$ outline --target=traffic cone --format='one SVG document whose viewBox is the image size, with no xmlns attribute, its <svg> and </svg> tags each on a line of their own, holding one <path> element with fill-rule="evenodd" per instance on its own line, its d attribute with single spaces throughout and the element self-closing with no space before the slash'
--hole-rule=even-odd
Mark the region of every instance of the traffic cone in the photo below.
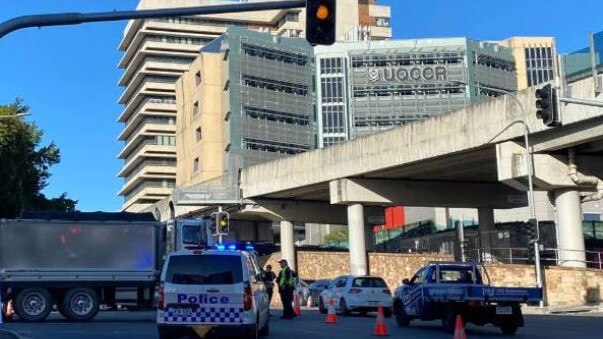
<svg viewBox="0 0 603 339">
<path fill-rule="evenodd" d="M 373 335 L 378 336 L 388 336 L 388 332 L 384 317 L 384 313 L 383 308 L 381 304 L 379 304 L 378 308 L 378 312 L 375 325 L 374 328 Z"/>
<path fill-rule="evenodd" d="M 457 315 L 455 326 L 455 329 L 453 339 L 467 339 L 465 331 L 463 322 L 461 316 L 462 315 Z"/>
<path fill-rule="evenodd" d="M 306 306 L 307 308 L 311 308 L 313 307 L 313 303 L 311 295 L 309 295 L 307 300 L 307 304 Z"/>
<path fill-rule="evenodd" d="M 334 304 L 332 297 L 330 297 L 328 303 L 328 309 L 326 321 L 327 324 L 336 324 L 337 322 L 337 317 L 335 309 Z"/>
<path fill-rule="evenodd" d="M 296 294 L 294 298 L 294 307 L 293 305 L 294 312 L 296 316 L 300 316 L 301 314 L 300 298 L 298 294 Z"/>
</svg>

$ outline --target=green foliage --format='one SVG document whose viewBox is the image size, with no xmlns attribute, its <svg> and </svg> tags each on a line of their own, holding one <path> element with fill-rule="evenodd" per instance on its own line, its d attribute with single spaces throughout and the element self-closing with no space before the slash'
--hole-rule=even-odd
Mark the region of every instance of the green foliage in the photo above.
<svg viewBox="0 0 603 339">
<path fill-rule="evenodd" d="M 333 245 L 347 245 L 349 237 L 348 230 L 346 229 L 339 229 L 341 230 L 336 230 L 332 231 L 326 235 L 325 236 L 324 240 L 326 244 Z"/>
<path fill-rule="evenodd" d="M 76 201 L 67 198 L 66 192 L 56 198 L 48 199 L 41 191 L 47 186 L 50 175 L 49 170 L 51 166 L 60 162 L 60 153 L 58 147 L 53 143 L 44 146 L 40 146 L 43 133 L 35 124 L 26 122 L 17 117 L 3 117 L 29 112 L 29 107 L 24 105 L 21 99 L 16 99 L 14 103 L 7 105 L 0 105 L 0 218 L 12 218 L 18 216 L 20 212 L 25 210 L 34 211 L 48 210 L 69 211 L 75 210 Z"/>
</svg>

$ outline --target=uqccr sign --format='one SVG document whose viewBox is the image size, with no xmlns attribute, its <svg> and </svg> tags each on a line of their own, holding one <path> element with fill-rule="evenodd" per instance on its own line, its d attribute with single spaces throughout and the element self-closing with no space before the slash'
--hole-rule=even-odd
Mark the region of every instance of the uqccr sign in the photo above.
<svg viewBox="0 0 603 339">
<path fill-rule="evenodd" d="M 405 67 L 401 66 L 399 67 L 377 68 L 369 68 L 367 71 L 367 77 L 370 82 L 391 82 L 414 83 L 441 81 L 447 81 L 448 79 L 447 68 L 443 66 L 409 66 Z"/>
</svg>

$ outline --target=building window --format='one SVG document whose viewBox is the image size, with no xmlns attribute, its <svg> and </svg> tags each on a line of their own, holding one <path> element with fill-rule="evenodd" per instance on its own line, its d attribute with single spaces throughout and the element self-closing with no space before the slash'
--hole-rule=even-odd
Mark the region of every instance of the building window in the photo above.
<svg viewBox="0 0 603 339">
<path fill-rule="evenodd" d="M 195 133 L 195 139 L 197 142 L 202 139 L 202 134 L 201 127 L 197 127 L 199 128 L 196 128 Z"/>
<path fill-rule="evenodd" d="M 195 158 L 193 162 L 193 172 L 198 172 L 199 170 L 199 158 Z"/>
<path fill-rule="evenodd" d="M 197 85 L 201 84 L 202 80 L 201 72 L 199 70 L 195 75 L 195 81 L 196 85 Z"/>
<path fill-rule="evenodd" d="M 175 146 L 175 136 L 161 135 L 157 135 L 156 138 L 156 144 L 158 145 Z"/>
<path fill-rule="evenodd" d="M 601 214 L 599 213 L 583 213 L 583 220 L 586 221 L 601 221 Z"/>
<path fill-rule="evenodd" d="M 199 103 L 197 100 L 193 105 L 193 113 L 192 111 L 193 116 L 196 116 L 199 112 Z"/>
<path fill-rule="evenodd" d="M 386 17 L 377 17 L 375 18 L 376 26 L 381 27 L 390 27 L 390 18 Z"/>
</svg>

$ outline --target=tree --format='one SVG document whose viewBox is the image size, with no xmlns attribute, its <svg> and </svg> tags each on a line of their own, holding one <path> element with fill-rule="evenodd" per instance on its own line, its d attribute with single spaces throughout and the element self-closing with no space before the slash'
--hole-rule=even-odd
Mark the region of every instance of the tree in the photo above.
<svg viewBox="0 0 603 339">
<path fill-rule="evenodd" d="M 54 143 L 44 146 L 40 146 L 43 133 L 35 124 L 26 122 L 19 118 L 5 118 L 0 118 L 0 218 L 12 218 L 18 216 L 20 212 L 25 210 L 34 211 L 48 210 L 69 211 L 74 211 L 77 201 L 67 198 L 66 192 L 56 198 L 48 199 L 41 191 L 47 186 L 50 175 L 49 170 L 51 166 L 60 162 L 60 153 L 58 148 Z M 0 116 L 8 116 L 28 112 L 30 107 L 23 105 L 22 99 L 16 99 L 11 105 L 0 105 Z"/>
<path fill-rule="evenodd" d="M 348 230 L 346 229 L 340 229 L 338 230 L 334 230 L 329 233 L 325 235 L 324 240 L 326 244 L 335 245 L 347 245 L 349 237 Z"/>
</svg>

